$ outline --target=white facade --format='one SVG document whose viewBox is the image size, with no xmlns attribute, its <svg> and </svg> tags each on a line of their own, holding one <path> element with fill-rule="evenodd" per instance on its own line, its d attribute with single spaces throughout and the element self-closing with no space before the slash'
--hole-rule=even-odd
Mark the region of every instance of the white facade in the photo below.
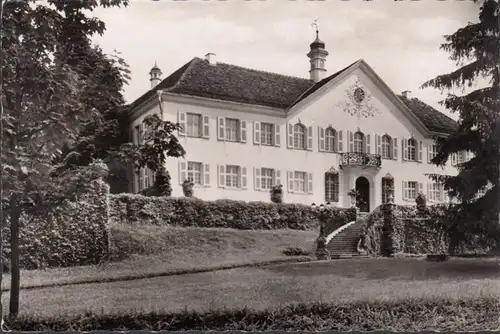
<svg viewBox="0 0 500 334">
<path fill-rule="evenodd" d="M 413 204 L 417 191 L 426 193 L 429 203 L 447 201 L 444 192 L 425 175 L 429 173 L 456 175 L 457 169 L 449 163 L 444 169 L 431 164 L 433 135 L 423 124 L 362 60 L 287 110 L 163 92 L 163 120 L 180 123 L 184 130 L 176 134 L 187 153 L 184 159 L 169 159 L 166 167 L 170 174 L 174 197 L 183 196 L 182 183 L 187 177 L 195 180 L 194 195 L 203 200 L 229 199 L 248 201 L 270 201 L 269 187 L 277 183 L 283 184 L 284 203 L 318 204 L 331 200 L 334 206 L 345 207 L 350 206 L 349 190 L 356 188 L 356 180 L 361 176 L 367 178 L 369 185 L 369 212 L 382 203 L 382 178 L 390 174 L 394 181 L 394 201 L 398 204 Z M 382 157 L 380 167 L 363 164 L 359 166 L 342 163 L 342 155 L 359 150 L 377 160 L 377 155 L 389 153 L 389 157 Z M 147 115 L 160 112 L 158 97 L 154 96 L 134 111 L 132 128 L 136 128 Z M 363 108 L 357 108 L 352 97 L 355 87 L 363 89 Z M 146 185 L 143 175 L 140 186 L 136 176 L 133 187 L 135 193 Z M 364 136 L 361 146 L 356 141 L 355 132 L 361 132 Z M 335 129 L 335 139 L 331 141 L 328 128 Z M 389 139 L 390 147 L 383 148 L 382 138 Z M 301 127 L 304 132 L 304 142 L 297 132 Z M 365 154 L 354 154 L 354 158 L 364 159 Z M 327 171 L 335 172 L 337 176 L 326 175 Z M 234 122 L 238 128 L 233 132 L 231 127 Z M 272 125 L 269 135 L 264 135 Z M 413 153 L 412 142 L 416 146 Z"/>
</svg>

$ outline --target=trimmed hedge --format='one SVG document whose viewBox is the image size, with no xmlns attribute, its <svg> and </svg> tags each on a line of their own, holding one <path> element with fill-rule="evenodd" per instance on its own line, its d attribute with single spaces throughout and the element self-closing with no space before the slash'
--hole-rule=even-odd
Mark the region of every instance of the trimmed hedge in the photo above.
<svg viewBox="0 0 500 334">
<path fill-rule="evenodd" d="M 389 215 L 390 237 L 390 245 L 383 246 L 391 248 L 392 254 L 416 254 L 449 253 L 449 243 L 448 229 L 451 224 L 451 217 L 445 205 L 435 205 L 426 207 L 424 211 L 419 211 L 416 206 L 405 206 L 392 204 L 392 211 Z M 371 255 L 376 256 L 382 255 L 386 253 L 382 248 L 384 220 L 384 204 L 374 210 L 368 217 L 362 233 L 362 248 Z M 458 253 L 473 253 L 478 254 L 487 252 L 491 248 L 478 238 L 472 238 L 473 241 L 468 243 L 463 242 L 457 250 Z"/>
<path fill-rule="evenodd" d="M 248 331 L 364 331 L 371 331 L 375 330 L 412 332 L 425 330 L 440 331 L 465 331 L 496 330 L 498 326 L 499 302 L 494 298 L 480 298 L 464 300 L 427 300 L 423 298 L 419 300 L 391 301 L 374 301 L 350 303 L 322 303 L 290 305 L 284 307 L 259 311 L 248 309 L 224 310 L 211 311 L 203 313 L 188 311 L 176 313 L 144 313 L 132 312 L 128 314 L 105 315 L 89 313 L 71 318 L 62 316 L 51 318 L 40 318 L 29 316 L 19 316 L 16 320 L 6 319 L 6 326 L 13 331 L 81 331 L 104 330 L 114 331 L 135 330 L 164 331 L 182 331 L 189 330 L 206 331 L 210 330 L 219 331 L 235 330 Z"/>
<path fill-rule="evenodd" d="M 97 264 L 108 256 L 108 235 L 106 227 L 108 206 L 107 202 L 109 186 L 101 180 L 90 183 L 87 191 L 79 197 L 78 202 L 65 201 L 62 205 L 41 210 L 33 215 L 22 215 L 20 221 L 20 266 L 24 269 L 35 269 L 49 267 L 64 267 Z M 3 254 L 4 258 L 9 258 L 11 253 L 10 244 L 10 222 L 8 218 L 4 230 L 3 239 L 4 245 Z"/>
<path fill-rule="evenodd" d="M 258 202 L 249 202 L 229 200 L 204 201 L 196 198 L 148 197 L 132 194 L 110 195 L 110 223 L 121 224 L 146 224 L 187 227 L 230 228 L 246 230 L 271 229 L 281 229 L 308 230 L 320 228 L 317 215 L 310 206 L 299 204 L 282 204 Z M 332 219 L 337 227 L 349 222 L 349 209 L 335 208 L 332 212 Z"/>
</svg>

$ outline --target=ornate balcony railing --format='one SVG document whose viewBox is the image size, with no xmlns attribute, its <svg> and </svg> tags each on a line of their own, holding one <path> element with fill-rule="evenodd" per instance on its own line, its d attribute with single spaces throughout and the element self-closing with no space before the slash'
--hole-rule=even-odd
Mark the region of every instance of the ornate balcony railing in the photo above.
<svg viewBox="0 0 500 334">
<path fill-rule="evenodd" d="M 347 153 L 341 153 L 341 159 L 340 166 L 355 166 L 376 167 L 381 167 L 381 156 L 378 154 L 360 153 L 352 152 Z"/>
</svg>

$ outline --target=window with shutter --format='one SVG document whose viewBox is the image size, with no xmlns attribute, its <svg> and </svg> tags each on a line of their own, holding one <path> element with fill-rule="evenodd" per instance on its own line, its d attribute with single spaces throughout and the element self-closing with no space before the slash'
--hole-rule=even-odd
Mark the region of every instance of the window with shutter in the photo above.
<svg viewBox="0 0 500 334">
<path fill-rule="evenodd" d="M 187 135 L 186 134 L 186 113 L 184 112 L 180 112 L 179 110 L 178 115 L 178 125 L 179 123 L 178 135 L 183 136 Z"/>
<path fill-rule="evenodd" d="M 241 120 L 240 122 L 239 120 L 240 127 L 240 131 L 239 136 L 240 142 L 245 143 L 247 142 L 247 123 L 245 120 Z"/>
<path fill-rule="evenodd" d="M 203 182 L 204 186 L 210 186 L 210 165 L 208 164 L 204 164 L 204 175 Z"/>
<path fill-rule="evenodd" d="M 289 194 L 294 192 L 294 176 L 293 171 L 287 171 L 287 181 L 288 185 L 287 185 Z"/>
<path fill-rule="evenodd" d="M 393 141 L 393 146 L 392 144 L 393 150 L 393 156 L 392 156 L 394 160 L 398 160 L 398 138 L 394 138 Z"/>
<path fill-rule="evenodd" d="M 308 150 L 312 150 L 313 148 L 313 127 L 311 126 L 309 126 L 307 130 L 307 148 Z"/>
<path fill-rule="evenodd" d="M 301 124 L 295 124 L 293 127 L 293 145 L 294 149 L 304 150 L 307 149 L 307 131 L 305 126 Z"/>
<path fill-rule="evenodd" d="M 335 152 L 337 147 L 336 142 L 336 131 L 332 127 L 328 127 L 324 132 L 324 150 L 327 152 Z"/>
<path fill-rule="evenodd" d="M 311 173 L 307 173 L 308 182 L 307 185 L 307 192 L 310 194 L 314 193 L 313 192 L 313 174 Z"/>
<path fill-rule="evenodd" d="M 187 181 L 187 162 L 183 161 L 179 161 L 179 183 L 181 186 L 186 179 Z"/>
<path fill-rule="evenodd" d="M 225 165 L 218 165 L 218 183 L 219 187 L 225 187 L 226 176 L 225 173 Z"/>
</svg>

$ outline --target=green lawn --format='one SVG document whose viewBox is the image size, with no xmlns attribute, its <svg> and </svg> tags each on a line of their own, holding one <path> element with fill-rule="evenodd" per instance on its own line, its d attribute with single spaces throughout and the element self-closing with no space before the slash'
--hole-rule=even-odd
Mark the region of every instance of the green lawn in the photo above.
<svg viewBox="0 0 500 334">
<path fill-rule="evenodd" d="M 119 282 L 95 284 L 88 284 L 21 291 L 21 312 L 44 316 L 62 314 L 75 314 L 90 310 L 99 313 L 116 313 L 134 310 L 161 310 L 174 311 L 186 308 L 203 311 L 210 309 L 244 307 L 263 309 L 291 303 L 311 302 L 315 301 L 330 302 L 366 300 L 398 300 L 412 298 L 445 298 L 452 299 L 482 297 L 500 297 L 500 267 L 495 259 L 454 259 L 440 264 L 417 259 L 354 259 L 352 260 L 322 261 L 297 264 L 287 264 L 256 268 L 244 268 L 212 272 Z"/>
<path fill-rule="evenodd" d="M 181 271 L 216 268 L 222 266 L 229 266 L 291 259 L 281 253 L 286 247 L 296 246 L 310 251 L 314 251 L 314 240 L 318 235 L 319 231 L 274 230 L 260 231 L 247 231 L 231 229 L 205 228 L 185 228 L 163 227 L 148 225 L 115 225 L 110 227 L 112 257 L 116 261 L 97 266 L 86 266 L 66 268 L 57 268 L 46 270 L 21 271 L 21 287 L 33 287 L 47 285 L 84 282 L 104 280 L 114 280 L 139 276 L 146 277 Z M 5 275 L 2 284 L 3 289 L 10 288 L 10 275 Z"/>
</svg>

